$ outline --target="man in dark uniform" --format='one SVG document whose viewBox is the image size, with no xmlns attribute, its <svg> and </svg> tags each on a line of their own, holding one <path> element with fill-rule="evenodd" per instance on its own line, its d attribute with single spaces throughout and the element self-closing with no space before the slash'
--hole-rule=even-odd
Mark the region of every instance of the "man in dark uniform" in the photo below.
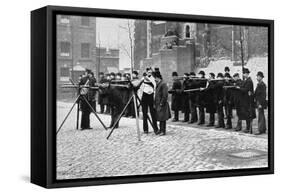
<svg viewBox="0 0 281 194">
<path fill-rule="evenodd" d="M 179 112 L 181 109 L 181 91 L 182 85 L 179 79 L 178 78 L 178 74 L 177 72 L 173 72 L 172 74 L 173 84 L 171 90 L 168 92 L 172 94 L 171 107 L 172 111 L 174 111 L 174 117 L 172 121 L 173 122 L 177 122 L 179 119 Z"/>
<path fill-rule="evenodd" d="M 240 78 L 238 73 L 235 73 L 233 76 L 234 83 L 232 84 L 237 87 L 229 90 L 231 90 L 231 96 L 234 106 L 236 110 L 236 114 L 238 118 L 237 119 L 237 124 L 235 128 L 235 131 L 241 131 L 242 129 L 242 122 L 241 118 L 242 112 L 240 102 L 242 100 L 241 98 L 241 94 L 240 90 L 236 90 L 240 88 L 242 84 L 242 80 Z"/>
<path fill-rule="evenodd" d="M 211 72 L 209 75 L 208 85 L 206 89 L 204 90 L 205 92 L 206 110 L 207 113 L 209 113 L 209 122 L 207 126 L 207 127 L 211 127 L 214 126 L 215 121 L 216 105 L 214 93 L 215 91 L 215 87 L 216 83 L 213 81 L 211 81 L 215 79 L 215 74 Z"/>
<path fill-rule="evenodd" d="M 171 116 L 168 100 L 168 88 L 167 84 L 163 81 L 160 72 L 155 72 L 154 77 L 155 75 L 155 80 L 157 84 L 155 92 L 155 99 L 154 103 L 156 111 L 156 120 L 160 122 L 159 129 L 159 133 L 157 130 L 156 134 L 157 134 L 161 135 L 159 136 L 166 135 L 166 122 Z"/>
<path fill-rule="evenodd" d="M 246 133 L 252 133 L 252 121 L 255 117 L 256 118 L 255 108 L 253 94 L 254 94 L 253 83 L 253 82 L 250 76 L 249 77 L 250 71 L 246 68 L 244 68 L 243 71 L 243 77 L 244 79 L 240 88 L 241 94 L 241 98 L 244 99 L 240 101 L 241 103 L 242 112 L 242 116 L 241 120 L 246 120 L 246 130 L 243 131 Z"/>
<path fill-rule="evenodd" d="M 265 119 L 264 110 L 265 109 L 267 108 L 266 95 L 266 85 L 263 81 L 264 76 L 262 72 L 260 70 L 257 74 L 257 80 L 258 82 L 254 94 L 258 111 L 258 132 L 254 134 L 257 135 L 267 132 L 266 131 L 266 123 Z"/>
<path fill-rule="evenodd" d="M 183 92 L 182 97 L 182 111 L 184 114 L 184 118 L 182 122 L 189 122 L 190 115 L 189 100 L 189 93 L 185 92 Z M 182 90 L 185 91 L 183 90 L 188 90 L 189 88 L 189 73 L 184 73 L 184 78 L 182 86 Z"/>
<path fill-rule="evenodd" d="M 81 96 L 82 94 L 80 101 L 80 106 L 82 114 L 81 119 L 81 130 L 89 129 L 93 129 L 90 126 L 90 117 L 91 109 L 86 101 L 87 99 L 88 101 L 88 89 L 86 88 L 81 88 L 79 92 L 80 92 Z M 89 69 L 86 69 L 84 76 L 81 79 L 79 83 L 79 86 L 85 86 L 89 85 L 89 78 L 88 73 L 89 75 L 90 71 Z M 86 99 L 82 98 L 85 97 Z"/>
<path fill-rule="evenodd" d="M 227 122 L 226 120 L 226 125 L 225 129 L 232 129 L 232 105 L 233 103 L 231 99 L 231 90 L 227 88 L 225 88 L 224 91 L 224 101 L 225 111 Z M 232 86 L 233 84 L 232 78 L 231 77 L 229 73 L 225 73 L 224 79 L 225 77 L 225 82 L 224 86 Z"/>
<path fill-rule="evenodd" d="M 198 125 L 202 125 L 205 124 L 205 109 L 203 100 L 204 96 L 204 91 L 199 91 L 201 92 L 197 92 L 198 102 L 197 101 L 199 112 L 199 120 Z M 199 78 L 204 79 L 205 77 L 205 72 L 203 71 L 201 71 L 198 73 L 199 77 Z"/>
<path fill-rule="evenodd" d="M 218 81 L 217 81 L 216 85 L 216 89 L 215 93 L 216 97 L 217 110 L 218 120 L 218 126 L 217 124 L 216 128 L 225 128 L 224 118 L 223 103 L 224 94 L 223 91 L 224 81 L 222 80 Z M 222 79 L 224 78 L 222 73 L 218 73 L 217 77 L 218 79 Z"/>
<path fill-rule="evenodd" d="M 189 107 L 191 114 L 191 118 L 189 122 L 187 123 L 191 124 L 197 122 L 198 120 L 197 110 L 196 105 L 196 94 L 194 92 L 190 92 L 189 95 Z M 195 82 L 192 78 L 195 77 L 195 73 L 191 71 L 190 76 L 191 79 L 190 79 L 188 83 L 189 83 L 188 88 L 190 89 L 194 89 L 195 83 Z"/>
</svg>

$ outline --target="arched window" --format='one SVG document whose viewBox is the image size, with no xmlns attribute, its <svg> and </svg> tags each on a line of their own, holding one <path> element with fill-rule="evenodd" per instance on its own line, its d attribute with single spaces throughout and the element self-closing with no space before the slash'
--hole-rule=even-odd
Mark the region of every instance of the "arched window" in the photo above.
<svg viewBox="0 0 281 194">
<path fill-rule="evenodd" d="M 185 36 L 186 38 L 190 38 L 190 27 L 191 26 L 187 25 L 185 27 Z"/>
</svg>

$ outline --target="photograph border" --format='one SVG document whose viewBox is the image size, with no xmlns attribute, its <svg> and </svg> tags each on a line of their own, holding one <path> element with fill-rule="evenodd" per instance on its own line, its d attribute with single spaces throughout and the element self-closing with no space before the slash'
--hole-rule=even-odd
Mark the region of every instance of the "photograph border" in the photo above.
<svg viewBox="0 0 281 194">
<path fill-rule="evenodd" d="M 274 21 L 270 20 L 241 18 L 177 14 L 118 10 L 87 8 L 72 7 L 52 6 L 47 6 L 31 12 L 31 182 L 49 188 L 97 185 L 161 181 L 207 178 L 238 176 L 268 174 L 274 174 Z M 251 168 L 228 170 L 200 171 L 192 172 L 156 174 L 125 176 L 94 178 L 57 180 L 56 177 L 56 55 L 57 51 L 56 46 L 56 16 L 60 14 L 67 15 L 119 18 L 159 20 L 185 22 L 209 23 L 268 27 L 268 98 L 269 102 L 268 107 L 268 166 L 267 168 Z M 46 88 L 42 87 L 44 83 Z"/>
</svg>

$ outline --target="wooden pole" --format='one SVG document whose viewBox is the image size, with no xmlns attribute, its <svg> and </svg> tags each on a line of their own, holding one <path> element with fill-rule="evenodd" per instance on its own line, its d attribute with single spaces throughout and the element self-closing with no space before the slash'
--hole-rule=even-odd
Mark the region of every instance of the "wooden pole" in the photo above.
<svg viewBox="0 0 281 194">
<path fill-rule="evenodd" d="M 133 78 L 133 74 L 132 76 L 133 72 L 134 62 L 133 50 L 133 46 L 131 27 L 129 23 L 129 19 L 128 22 L 128 27 L 130 43 L 131 59 L 131 81 Z M 133 101 L 134 105 L 135 115 L 136 119 L 135 117 L 136 122 L 137 132 L 138 141 L 141 141 L 140 133 L 139 122 L 137 107 L 136 95 L 134 91 L 133 92 Z"/>
</svg>

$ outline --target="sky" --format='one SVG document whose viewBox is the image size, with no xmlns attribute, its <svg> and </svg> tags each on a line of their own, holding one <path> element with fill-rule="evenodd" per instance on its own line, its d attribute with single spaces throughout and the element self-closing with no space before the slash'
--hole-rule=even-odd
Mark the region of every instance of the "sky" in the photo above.
<svg viewBox="0 0 281 194">
<path fill-rule="evenodd" d="M 128 19 L 110 18 L 106 18 L 98 17 L 96 18 L 97 26 L 97 41 L 96 39 L 97 47 L 100 42 L 101 47 L 114 48 L 118 48 L 120 49 L 120 53 L 119 68 L 122 69 L 128 67 L 130 67 L 130 59 L 128 55 L 125 51 L 124 49 L 128 50 L 129 52 L 130 45 L 129 36 L 128 32 L 123 28 L 126 27 L 128 23 Z M 130 20 L 131 24 L 134 20 Z"/>
</svg>

